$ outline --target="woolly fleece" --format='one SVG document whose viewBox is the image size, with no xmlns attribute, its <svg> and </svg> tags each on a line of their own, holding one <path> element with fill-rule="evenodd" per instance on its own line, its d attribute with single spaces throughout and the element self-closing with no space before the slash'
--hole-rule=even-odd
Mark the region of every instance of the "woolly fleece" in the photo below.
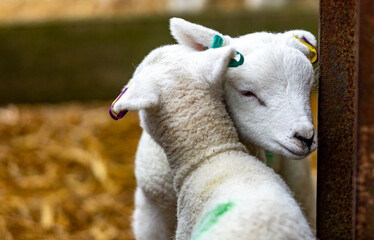
<svg viewBox="0 0 374 240">
<path fill-rule="evenodd" d="M 219 220 L 212 230 L 205 232 L 200 239 L 314 239 L 312 232 L 298 205 L 279 176 L 257 159 L 247 154 L 247 149 L 240 143 L 236 131 L 223 103 L 222 80 L 229 61 L 235 54 L 234 48 L 227 47 L 199 52 L 192 51 L 182 46 L 173 45 L 156 49 L 145 58 L 132 79 L 132 85 L 127 92 L 113 107 L 114 111 L 129 110 L 140 110 L 141 124 L 144 130 L 164 149 L 174 177 L 174 185 L 178 199 L 178 222 L 176 240 L 189 239 L 205 213 L 219 204 L 230 201 L 237 206 Z M 170 59 L 178 60 L 170 64 Z"/>
<path fill-rule="evenodd" d="M 315 195 L 308 158 L 297 161 L 289 158 L 296 158 L 268 144 L 270 137 L 276 135 L 267 129 L 281 128 L 288 129 L 287 125 L 274 125 L 268 118 L 268 114 L 264 117 L 260 116 L 260 121 L 255 121 L 256 117 L 262 114 L 254 103 L 241 102 L 236 100 L 237 88 L 256 82 L 247 76 L 251 75 L 242 70 L 245 66 L 238 69 L 229 69 L 225 76 L 225 98 L 230 105 L 229 108 L 231 116 L 234 120 L 241 139 L 245 144 L 250 153 L 265 162 L 264 148 L 280 154 L 284 154 L 289 157 L 276 155 L 273 167 L 284 179 L 294 193 L 296 199 L 301 205 L 310 223 L 315 223 Z M 173 185 L 173 177 L 164 152 L 162 148 L 144 131 L 140 140 L 135 161 L 136 165 L 135 171 L 138 187 L 135 204 L 133 227 L 136 239 L 170 239 L 173 235 L 173 230 L 168 231 L 163 237 L 156 237 L 165 229 L 174 229 L 177 221 L 175 213 L 177 197 Z M 288 54 L 289 46 L 309 56 L 308 49 L 293 36 L 306 37 L 312 44 L 316 44 L 315 38 L 311 33 L 301 30 L 295 30 L 277 34 L 264 32 L 249 34 L 235 39 L 211 29 L 176 18 L 172 18 L 171 23 L 171 32 L 178 42 L 182 45 L 188 46 L 195 50 L 201 50 L 212 44 L 214 34 L 224 37 L 224 45 L 233 45 L 247 57 L 257 50 L 267 48 L 285 50 L 283 52 L 266 56 L 258 55 L 271 63 L 276 62 L 283 58 L 282 54 Z M 309 96 L 311 86 L 309 76 L 301 76 L 300 82 L 308 87 L 300 91 L 298 87 L 290 88 L 289 91 Z M 289 109 L 275 106 L 270 111 L 276 117 Z M 273 81 L 265 82 L 257 88 L 263 88 L 269 92 L 267 85 L 274 85 L 278 87 L 280 83 Z M 305 97 L 296 96 L 294 100 L 309 107 L 309 100 L 305 101 Z M 152 206 L 147 207 L 147 201 L 138 202 L 138 199 L 144 199 L 148 197 L 148 202 L 153 202 Z M 267 126 L 256 127 L 257 123 L 263 121 Z M 311 110 L 301 108 L 298 115 Z M 279 66 L 279 72 L 286 71 L 285 67 Z M 278 97 L 278 99 L 291 98 L 294 94 L 290 96 Z M 307 59 L 301 55 L 296 55 L 296 62 L 298 58 Z M 249 129 L 239 126 L 252 125 Z M 243 114 L 249 116 L 250 119 L 243 118 Z M 303 68 L 297 70 L 304 74 Z M 261 80 L 265 78 L 259 72 Z M 170 216 L 166 221 L 163 216 Z M 265 65 L 271 65 L 265 61 Z M 286 122 L 292 122 L 288 118 Z M 263 130 L 268 131 L 264 134 Z"/>
</svg>

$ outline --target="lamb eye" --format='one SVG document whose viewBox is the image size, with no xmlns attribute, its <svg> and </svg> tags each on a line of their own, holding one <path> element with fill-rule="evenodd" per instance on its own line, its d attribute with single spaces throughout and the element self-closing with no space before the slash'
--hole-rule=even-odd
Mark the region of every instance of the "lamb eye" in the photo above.
<svg viewBox="0 0 374 240">
<path fill-rule="evenodd" d="M 253 92 L 249 91 L 241 91 L 241 94 L 246 97 L 256 97 L 256 96 Z"/>
</svg>

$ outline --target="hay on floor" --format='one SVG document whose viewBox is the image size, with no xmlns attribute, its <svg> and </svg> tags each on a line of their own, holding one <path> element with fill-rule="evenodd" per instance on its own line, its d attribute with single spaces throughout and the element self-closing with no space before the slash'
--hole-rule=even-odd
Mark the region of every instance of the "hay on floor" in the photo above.
<svg viewBox="0 0 374 240">
<path fill-rule="evenodd" d="M 135 183 L 134 172 L 134 156 L 140 133 L 137 113 L 131 112 L 121 121 L 113 121 L 107 113 L 108 104 L 66 104 L 64 105 L 14 105 L 0 107 L 0 239 L 6 240 L 53 239 L 91 239 L 95 240 L 118 239 L 132 239 L 130 223 L 133 206 L 133 195 Z"/>
</svg>

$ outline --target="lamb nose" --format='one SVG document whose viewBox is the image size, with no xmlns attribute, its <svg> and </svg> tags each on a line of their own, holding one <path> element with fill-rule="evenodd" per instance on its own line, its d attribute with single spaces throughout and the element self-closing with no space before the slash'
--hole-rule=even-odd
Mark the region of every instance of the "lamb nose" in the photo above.
<svg viewBox="0 0 374 240">
<path fill-rule="evenodd" d="M 298 133 L 296 133 L 295 136 L 295 138 L 299 139 L 302 143 L 310 149 L 310 148 L 313 143 L 314 133 L 313 133 L 312 137 L 308 139 L 304 137 Z"/>
</svg>

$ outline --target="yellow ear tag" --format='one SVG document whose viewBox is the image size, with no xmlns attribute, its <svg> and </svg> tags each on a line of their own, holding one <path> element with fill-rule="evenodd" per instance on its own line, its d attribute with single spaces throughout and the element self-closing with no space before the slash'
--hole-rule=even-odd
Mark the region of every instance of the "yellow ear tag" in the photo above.
<svg viewBox="0 0 374 240">
<path fill-rule="evenodd" d="M 318 59 L 318 54 L 316 48 L 305 38 L 304 37 L 301 39 L 297 36 L 293 36 L 297 39 L 303 44 L 313 53 L 314 53 L 314 56 L 310 58 L 309 58 L 312 63 L 315 63 Z"/>
<path fill-rule="evenodd" d="M 115 104 L 122 94 L 120 95 L 112 102 L 111 106 L 113 106 Z M 117 115 L 119 113 L 117 112 L 112 109 L 111 110 L 112 112 Z"/>
<path fill-rule="evenodd" d="M 114 105 L 116 102 L 126 91 L 132 84 L 132 82 L 129 82 L 122 93 L 113 101 L 111 105 Z M 113 110 L 112 111 L 113 113 L 117 114 L 119 113 Z"/>
<path fill-rule="evenodd" d="M 132 84 L 132 82 L 130 82 L 125 86 L 124 90 L 121 93 L 112 103 L 109 109 L 109 113 L 111 117 L 115 120 L 118 120 L 124 117 L 128 111 L 129 110 L 123 110 L 119 112 L 114 111 L 113 108 L 114 104 L 121 98 Z"/>
</svg>

